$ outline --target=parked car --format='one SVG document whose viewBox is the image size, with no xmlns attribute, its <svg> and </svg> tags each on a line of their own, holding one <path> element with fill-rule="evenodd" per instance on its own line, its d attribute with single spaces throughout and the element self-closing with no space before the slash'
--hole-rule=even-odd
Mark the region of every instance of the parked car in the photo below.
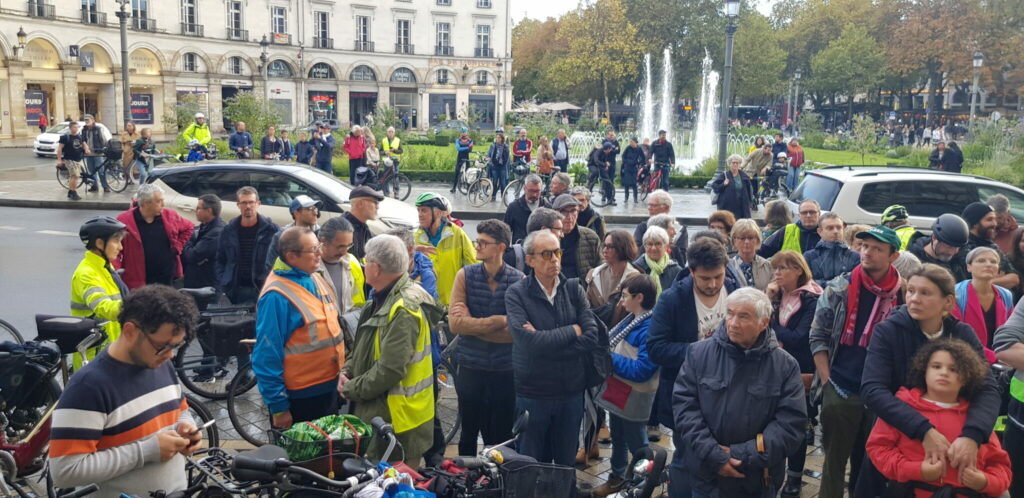
<svg viewBox="0 0 1024 498">
<path fill-rule="evenodd" d="M 48 128 L 45 132 L 40 134 L 35 138 L 33 146 L 35 154 L 39 157 L 56 157 L 56 152 L 59 140 L 61 136 L 68 133 L 69 126 L 68 122 L 62 121 Z M 85 123 L 80 121 L 78 126 L 84 127 Z"/>
<path fill-rule="evenodd" d="M 945 213 L 960 214 L 968 204 L 978 201 L 985 202 L 991 195 L 1002 194 L 1010 199 L 1012 213 L 1018 221 L 1024 222 L 1024 190 L 985 177 L 909 167 L 858 167 L 839 166 L 807 171 L 802 182 L 789 198 L 790 207 L 795 214 L 800 202 L 809 199 L 818 200 L 822 210 L 836 212 L 847 223 L 877 225 L 884 210 L 890 205 L 899 204 L 906 207 L 910 215 L 909 222 L 920 230 L 928 231 L 936 217 Z"/>
<path fill-rule="evenodd" d="M 445 131 L 452 130 L 457 131 L 464 127 L 469 128 L 467 122 L 460 120 L 446 120 L 434 125 L 433 130 L 435 134 L 439 134 Z"/>
<path fill-rule="evenodd" d="M 227 221 L 239 215 L 236 203 L 236 191 L 243 186 L 253 186 L 258 190 L 261 202 L 260 213 L 270 217 L 277 224 L 283 226 L 292 221 L 288 206 L 295 196 L 303 194 L 323 202 L 320 223 L 349 210 L 351 186 L 319 170 L 290 163 L 263 161 L 241 163 L 234 161 L 214 161 L 199 163 L 174 163 L 155 168 L 151 173 L 149 181 L 165 189 L 165 204 L 186 218 L 195 221 L 195 207 L 199 196 L 210 193 L 217 195 L 222 201 L 222 218 Z M 386 198 L 379 204 L 378 219 L 368 223 L 372 233 L 379 234 L 393 228 L 415 228 L 418 224 L 417 212 L 413 206 L 391 198 Z"/>
</svg>

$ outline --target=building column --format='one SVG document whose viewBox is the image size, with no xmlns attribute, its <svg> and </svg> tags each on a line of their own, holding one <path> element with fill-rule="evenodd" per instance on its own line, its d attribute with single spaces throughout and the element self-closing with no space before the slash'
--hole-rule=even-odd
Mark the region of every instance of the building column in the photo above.
<svg viewBox="0 0 1024 498">
<path fill-rule="evenodd" d="M 223 128 L 222 110 L 223 106 L 222 87 L 221 80 L 217 79 L 210 79 L 208 83 L 208 112 L 207 120 L 211 133 L 223 133 Z"/>
<path fill-rule="evenodd" d="M 62 76 L 61 88 L 55 89 L 55 93 L 59 93 L 63 103 L 64 115 L 69 113 L 73 116 L 80 116 L 79 108 L 78 89 L 77 75 L 81 68 L 73 64 L 61 64 Z"/>
<path fill-rule="evenodd" d="M 350 92 L 349 86 L 339 82 L 337 89 L 337 95 L 335 103 L 339 122 L 344 124 L 347 128 L 351 129 L 354 124 L 351 119 Z"/>
<path fill-rule="evenodd" d="M 378 87 L 377 105 L 383 104 L 390 105 L 390 86 L 385 84 L 379 84 Z"/>
<path fill-rule="evenodd" d="M 4 109 L 10 109 L 9 116 L 5 117 L 4 125 L 12 138 L 36 136 L 28 132 L 27 118 L 25 107 L 25 93 L 27 85 L 24 79 L 24 69 L 30 67 L 30 63 L 25 61 L 8 60 L 8 92 L 9 106 Z"/>
<path fill-rule="evenodd" d="M 122 95 L 129 90 L 125 88 L 120 66 L 116 66 L 111 68 L 114 81 L 115 109 L 115 124 L 118 130 L 124 130 L 125 124 L 123 102 Z"/>
<path fill-rule="evenodd" d="M 178 72 L 162 71 L 162 101 L 163 105 L 160 113 L 154 108 L 154 129 L 158 126 L 166 135 L 173 136 L 177 135 L 178 131 L 173 129 L 169 130 L 165 128 L 163 116 L 169 113 L 177 113 L 177 92 L 176 83 Z"/>
<path fill-rule="evenodd" d="M 429 127 L 430 116 L 429 115 L 429 109 L 430 95 L 426 88 L 421 87 L 418 90 L 419 101 L 417 107 L 417 130 L 427 130 Z"/>
</svg>

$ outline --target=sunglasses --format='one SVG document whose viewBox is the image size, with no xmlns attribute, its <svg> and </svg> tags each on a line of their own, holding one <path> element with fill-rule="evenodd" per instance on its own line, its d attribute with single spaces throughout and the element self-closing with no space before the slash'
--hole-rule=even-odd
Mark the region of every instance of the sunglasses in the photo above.
<svg viewBox="0 0 1024 498">
<path fill-rule="evenodd" d="M 562 257 L 563 251 L 560 249 L 553 250 L 546 250 L 538 252 L 531 252 L 527 254 L 533 256 L 538 256 L 542 259 L 546 261 L 552 260 L 552 257 L 559 259 Z"/>
</svg>

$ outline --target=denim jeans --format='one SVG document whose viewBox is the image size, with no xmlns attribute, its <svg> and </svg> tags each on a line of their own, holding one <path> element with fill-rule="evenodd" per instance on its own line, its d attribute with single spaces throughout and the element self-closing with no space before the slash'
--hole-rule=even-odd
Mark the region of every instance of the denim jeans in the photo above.
<svg viewBox="0 0 1024 498">
<path fill-rule="evenodd" d="M 669 176 L 671 169 L 669 166 L 663 166 L 659 167 L 662 173 L 661 184 L 660 188 L 667 191 L 669 190 L 670 186 Z"/>
<path fill-rule="evenodd" d="M 584 411 L 583 402 L 583 392 L 564 399 L 554 400 L 529 399 L 517 395 L 516 402 L 517 413 L 529 411 L 529 418 L 525 428 L 518 440 L 518 452 L 532 457 L 543 463 L 551 463 L 573 467 L 578 446 L 580 429 Z"/>
<path fill-rule="evenodd" d="M 791 192 L 795 190 L 798 185 L 799 181 L 799 176 L 801 171 L 801 167 L 789 167 L 788 170 L 786 180 L 786 184 L 790 191 Z"/>
<path fill-rule="evenodd" d="M 106 168 L 103 164 L 105 159 L 101 156 L 86 156 L 85 159 L 88 176 L 92 178 L 97 186 L 101 186 L 105 189 L 110 189 L 109 185 L 105 176 Z"/>
<path fill-rule="evenodd" d="M 644 422 L 627 421 L 609 412 L 609 428 L 612 440 L 611 471 L 611 476 L 624 478 L 629 461 L 627 453 L 635 455 L 637 451 L 648 445 L 646 426 Z"/>
<path fill-rule="evenodd" d="M 149 170 L 151 166 L 149 166 L 149 160 L 137 159 L 136 164 L 138 165 L 139 173 L 139 185 L 145 184 L 147 179 L 149 175 Z"/>
<path fill-rule="evenodd" d="M 508 170 L 507 165 L 498 166 L 493 163 L 490 167 L 489 175 L 493 183 L 492 200 L 498 195 L 501 195 L 508 182 L 507 178 Z"/>
</svg>

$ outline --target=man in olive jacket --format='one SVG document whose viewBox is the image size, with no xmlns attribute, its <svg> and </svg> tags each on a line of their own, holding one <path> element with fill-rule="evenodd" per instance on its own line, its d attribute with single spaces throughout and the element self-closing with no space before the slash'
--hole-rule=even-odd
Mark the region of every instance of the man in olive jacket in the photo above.
<svg viewBox="0 0 1024 498">
<path fill-rule="evenodd" d="M 396 436 L 404 451 L 394 454 L 394 461 L 402 460 L 414 468 L 418 468 L 422 454 L 432 445 L 434 416 L 433 373 L 427 308 L 434 305 L 433 298 L 407 276 L 409 257 L 405 244 L 393 235 L 378 235 L 366 244 L 365 282 L 373 288 L 373 300 L 362 309 L 355 335 L 355 343 L 339 379 L 339 392 L 348 400 L 355 402 L 355 415 L 364 421 L 380 416 L 395 426 Z M 367 457 L 374 460 L 383 454 L 384 446 L 378 437 L 368 446 Z"/>
</svg>

